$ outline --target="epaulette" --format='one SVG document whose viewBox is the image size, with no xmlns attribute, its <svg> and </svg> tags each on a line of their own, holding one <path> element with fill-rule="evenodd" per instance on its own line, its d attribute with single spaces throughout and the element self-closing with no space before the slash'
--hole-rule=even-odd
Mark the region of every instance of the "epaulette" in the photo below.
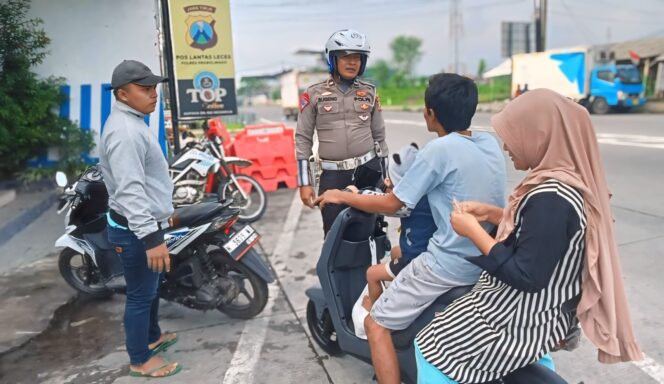
<svg viewBox="0 0 664 384">
<path fill-rule="evenodd" d="M 375 85 L 367 81 L 362 80 L 360 79 L 356 79 L 356 82 L 362 85 L 364 85 L 372 88 L 375 89 L 376 87 Z"/>
<path fill-rule="evenodd" d="M 316 83 L 312 84 L 308 87 L 307 86 L 307 91 L 308 91 L 312 88 L 318 86 L 323 85 L 328 83 L 330 79 L 325 79 L 327 80 L 320 81 Z"/>
</svg>

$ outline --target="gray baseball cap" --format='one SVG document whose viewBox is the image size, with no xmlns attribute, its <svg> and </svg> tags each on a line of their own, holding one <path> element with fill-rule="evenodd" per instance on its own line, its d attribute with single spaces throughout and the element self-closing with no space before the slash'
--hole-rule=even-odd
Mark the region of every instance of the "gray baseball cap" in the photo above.
<svg viewBox="0 0 664 384">
<path fill-rule="evenodd" d="M 112 75 L 111 86 L 112 89 L 116 89 L 130 83 L 148 86 L 154 85 L 168 80 L 169 79 L 153 74 L 152 72 L 146 65 L 138 61 L 132 60 L 125 60 L 115 68 Z"/>
</svg>

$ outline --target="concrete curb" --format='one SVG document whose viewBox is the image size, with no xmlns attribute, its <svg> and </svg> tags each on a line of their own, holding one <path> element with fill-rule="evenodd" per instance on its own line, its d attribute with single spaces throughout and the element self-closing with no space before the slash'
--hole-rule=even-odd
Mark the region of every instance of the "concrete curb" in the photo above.
<svg viewBox="0 0 664 384">
<path fill-rule="evenodd" d="M 14 218 L 5 223 L 0 229 L 0 246 L 4 245 L 7 242 L 14 236 L 24 229 L 28 225 L 38 218 L 43 213 L 50 208 L 57 200 L 57 193 L 51 193 L 43 200 L 29 209 L 26 210 Z"/>
<path fill-rule="evenodd" d="M 1 208 L 10 203 L 16 198 L 16 193 L 15 189 L 11 189 L 7 190 L 0 190 L 0 208 Z"/>
</svg>

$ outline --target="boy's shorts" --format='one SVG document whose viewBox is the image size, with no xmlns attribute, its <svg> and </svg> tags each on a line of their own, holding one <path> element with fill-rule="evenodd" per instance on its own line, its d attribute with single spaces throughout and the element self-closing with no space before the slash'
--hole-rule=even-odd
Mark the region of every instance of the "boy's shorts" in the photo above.
<svg viewBox="0 0 664 384">
<path fill-rule="evenodd" d="M 402 257 L 390 261 L 390 262 L 385 264 L 385 268 L 389 276 L 393 279 L 412 261 L 412 259 L 408 260 Z"/>
<path fill-rule="evenodd" d="M 423 257 L 418 256 L 405 266 L 374 304 L 370 313 L 373 320 L 386 329 L 395 330 L 401 330 L 406 328 L 434 301 L 442 294 L 455 287 L 464 285 L 433 273 L 426 263 Z"/>
</svg>

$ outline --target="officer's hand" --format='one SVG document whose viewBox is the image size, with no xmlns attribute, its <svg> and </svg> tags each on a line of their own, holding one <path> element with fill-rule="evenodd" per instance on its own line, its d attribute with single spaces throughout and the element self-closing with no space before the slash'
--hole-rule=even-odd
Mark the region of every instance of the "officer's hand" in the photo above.
<svg viewBox="0 0 664 384">
<path fill-rule="evenodd" d="M 316 199 L 315 204 L 319 206 L 322 210 L 327 204 L 339 204 L 343 203 L 342 200 L 343 192 L 339 190 L 327 190 L 320 196 Z"/>
<path fill-rule="evenodd" d="M 310 208 L 314 208 L 314 204 L 315 194 L 314 188 L 311 186 L 301 186 L 299 192 L 300 192 L 300 196 L 302 203 Z"/>
<path fill-rule="evenodd" d="M 147 262 L 148 266 L 152 271 L 157 272 L 170 272 L 170 257 L 167 246 L 163 243 L 146 251 L 147 255 Z"/>
</svg>

